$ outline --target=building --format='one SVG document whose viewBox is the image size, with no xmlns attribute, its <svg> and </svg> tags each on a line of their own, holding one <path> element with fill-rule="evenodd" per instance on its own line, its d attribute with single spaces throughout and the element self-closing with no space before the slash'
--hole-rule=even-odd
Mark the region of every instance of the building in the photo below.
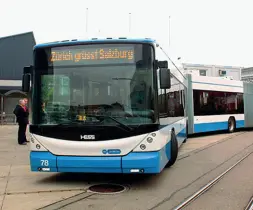
<svg viewBox="0 0 253 210">
<path fill-rule="evenodd" d="M 241 80 L 241 71 L 242 67 L 230 66 L 212 65 L 195 64 L 191 64 L 183 63 L 183 68 L 185 73 L 193 74 L 202 76 L 221 77 L 225 77 L 225 76 L 235 80 Z"/>
<path fill-rule="evenodd" d="M 243 68 L 241 71 L 241 80 L 244 81 L 253 82 L 253 67 L 248 67 L 250 68 Z"/>
<path fill-rule="evenodd" d="M 1 123 L 6 122 L 15 122 L 15 117 L 13 114 L 13 110 L 17 103 L 19 99 L 24 97 L 27 95 L 21 91 L 22 85 L 22 81 L 23 67 L 28 66 L 32 64 L 33 56 L 33 48 L 36 43 L 33 32 L 29 32 L 27 33 L 19 34 L 6 37 L 0 37 L 0 115 L 1 113 L 0 120 Z"/>
</svg>

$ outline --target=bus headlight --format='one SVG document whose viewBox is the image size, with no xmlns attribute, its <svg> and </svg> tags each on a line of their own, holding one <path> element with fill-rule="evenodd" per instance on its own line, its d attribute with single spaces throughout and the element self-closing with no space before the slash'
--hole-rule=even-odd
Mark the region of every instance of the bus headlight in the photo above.
<svg viewBox="0 0 253 210">
<path fill-rule="evenodd" d="M 161 136 L 160 131 L 156 131 L 158 132 L 154 132 L 150 133 L 144 137 L 134 149 L 133 151 L 136 152 L 148 152 L 159 151 L 166 143 L 166 138 L 163 133 Z"/>
<path fill-rule="evenodd" d="M 146 145 L 145 144 L 141 144 L 140 147 L 143 151 L 144 150 L 146 149 Z"/>
<path fill-rule="evenodd" d="M 33 137 L 30 138 L 30 139 L 33 144 L 35 142 Z"/>
<path fill-rule="evenodd" d="M 39 142 L 41 141 L 37 140 L 37 137 L 36 137 L 31 134 L 30 143 L 31 141 L 30 146 L 30 150 L 33 151 L 49 151 Z"/>
<path fill-rule="evenodd" d="M 147 140 L 148 143 L 152 143 L 153 139 L 154 138 L 148 137 Z"/>
</svg>

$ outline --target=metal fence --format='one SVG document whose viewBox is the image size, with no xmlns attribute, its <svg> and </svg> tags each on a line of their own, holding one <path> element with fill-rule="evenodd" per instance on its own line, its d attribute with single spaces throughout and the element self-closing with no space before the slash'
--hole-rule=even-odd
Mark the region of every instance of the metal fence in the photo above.
<svg viewBox="0 0 253 210">
<path fill-rule="evenodd" d="M 19 99 L 26 97 L 30 98 L 27 94 L 19 90 L 8 90 L 10 91 L 0 93 L 0 125 L 4 125 L 8 124 L 13 125 L 17 124 L 15 115 L 13 114 L 13 110 L 16 106 L 18 103 Z"/>
<path fill-rule="evenodd" d="M 0 114 L 0 125 L 8 125 L 6 124 L 10 125 L 14 125 L 17 124 L 16 121 L 16 116 L 13 114 Z"/>
</svg>

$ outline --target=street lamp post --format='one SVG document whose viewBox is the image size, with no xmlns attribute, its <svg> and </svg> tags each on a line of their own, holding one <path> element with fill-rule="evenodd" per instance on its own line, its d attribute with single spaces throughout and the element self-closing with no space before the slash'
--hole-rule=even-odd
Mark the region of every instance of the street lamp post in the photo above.
<svg viewBox="0 0 253 210">
<path fill-rule="evenodd" d="M 88 8 L 86 8 L 86 36 L 88 32 Z"/>
<path fill-rule="evenodd" d="M 170 38 L 171 30 L 170 19 L 171 17 L 169 15 L 169 46 L 170 48 L 171 40 L 171 36 Z"/>
<path fill-rule="evenodd" d="M 129 13 L 129 34 L 131 31 L 131 13 Z"/>
</svg>

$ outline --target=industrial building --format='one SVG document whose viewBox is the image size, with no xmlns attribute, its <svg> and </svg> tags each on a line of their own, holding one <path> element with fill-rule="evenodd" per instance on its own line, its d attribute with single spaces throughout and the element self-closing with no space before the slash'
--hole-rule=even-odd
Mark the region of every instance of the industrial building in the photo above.
<svg viewBox="0 0 253 210">
<path fill-rule="evenodd" d="M 15 123 L 15 117 L 13 114 L 13 110 L 17 103 L 19 99 L 26 97 L 26 94 L 21 91 L 22 87 L 22 81 L 23 67 L 28 66 L 32 64 L 33 56 L 33 48 L 36 43 L 33 32 L 29 32 L 27 33 L 19 34 L 6 37 L 0 37 L 0 123 Z"/>
<path fill-rule="evenodd" d="M 241 71 L 241 79 L 242 81 L 253 82 L 253 67 L 248 67 L 250 68 L 243 68 Z"/>
<path fill-rule="evenodd" d="M 241 80 L 241 70 L 243 67 L 230 66 L 212 65 L 196 64 L 182 63 L 185 74 L 186 73 L 202 76 L 221 77 L 226 77 L 230 78 L 234 80 Z"/>
</svg>

